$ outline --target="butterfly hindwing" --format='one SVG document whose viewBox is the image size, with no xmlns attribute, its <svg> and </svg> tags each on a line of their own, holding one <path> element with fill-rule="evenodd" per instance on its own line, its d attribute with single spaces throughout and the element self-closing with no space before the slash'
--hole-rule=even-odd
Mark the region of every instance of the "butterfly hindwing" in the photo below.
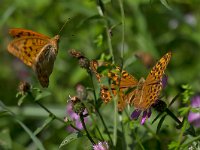
<svg viewBox="0 0 200 150">
<path fill-rule="evenodd" d="M 49 78 L 53 70 L 55 59 L 56 59 L 58 46 L 55 38 L 56 37 L 52 38 L 50 42 L 44 46 L 40 52 L 37 56 L 35 62 L 35 64 L 33 66 L 33 70 L 35 71 L 39 81 L 43 87 L 48 87 L 49 83 Z"/>
<path fill-rule="evenodd" d="M 118 110 L 121 111 L 125 108 L 127 104 L 128 104 L 126 99 L 125 98 L 125 90 L 127 90 L 129 88 L 136 86 L 138 81 L 132 76 L 125 71 L 120 69 L 120 67 L 117 67 L 113 65 L 106 63 L 99 63 L 96 61 L 91 61 L 92 71 L 95 73 L 96 77 L 100 83 L 101 88 L 100 93 L 101 99 L 106 103 L 112 100 L 112 96 L 116 96 L 117 95 L 117 91 L 119 91 L 118 97 Z M 102 84 L 102 78 L 106 76 L 110 81 L 110 85 L 109 87 Z M 98 68 L 103 66 L 107 67 L 108 71 L 102 75 L 102 74 L 98 72 Z"/>
</svg>

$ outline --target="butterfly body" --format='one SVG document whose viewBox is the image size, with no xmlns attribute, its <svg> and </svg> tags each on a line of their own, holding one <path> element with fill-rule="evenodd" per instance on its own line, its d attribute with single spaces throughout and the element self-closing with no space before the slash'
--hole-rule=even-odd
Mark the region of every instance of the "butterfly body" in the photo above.
<svg viewBox="0 0 200 150">
<path fill-rule="evenodd" d="M 58 47 L 59 35 L 54 36 L 56 37 L 50 38 L 42 34 L 30 30 L 14 28 L 9 30 L 10 35 L 15 38 L 14 39 L 8 46 L 8 51 L 12 54 L 20 59 L 27 65 L 33 68 L 40 82 L 43 87 L 48 87 L 49 81 L 49 76 L 51 75 L 56 57 L 58 52 Z"/>
</svg>

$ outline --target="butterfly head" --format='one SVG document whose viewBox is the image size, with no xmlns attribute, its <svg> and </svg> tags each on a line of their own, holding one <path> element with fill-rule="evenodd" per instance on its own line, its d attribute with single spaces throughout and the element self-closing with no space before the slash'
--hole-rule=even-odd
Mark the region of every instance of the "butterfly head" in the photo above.
<svg viewBox="0 0 200 150">
<path fill-rule="evenodd" d="M 54 40 L 58 42 L 60 38 L 60 35 L 57 35 L 53 37 Z"/>
</svg>

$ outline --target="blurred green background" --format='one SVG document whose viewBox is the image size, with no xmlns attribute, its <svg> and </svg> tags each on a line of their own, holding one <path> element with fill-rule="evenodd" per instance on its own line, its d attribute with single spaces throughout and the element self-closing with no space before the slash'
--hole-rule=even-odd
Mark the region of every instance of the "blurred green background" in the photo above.
<svg viewBox="0 0 200 150">
<path fill-rule="evenodd" d="M 80 68 L 76 59 L 72 58 L 69 54 L 70 49 L 80 50 L 84 55 L 90 59 L 100 59 L 103 54 L 107 56 L 109 52 L 106 33 L 106 24 L 112 33 L 112 45 L 116 64 L 121 63 L 122 29 L 119 1 L 115 0 L 103 0 L 105 12 L 104 20 L 100 15 L 96 0 L 18 0 L 0 0 L 0 66 L 1 70 L 0 77 L 0 100 L 12 110 L 21 116 L 21 120 L 31 129 L 34 130 L 43 123 L 42 122 L 49 115 L 39 107 L 27 101 L 20 107 L 17 106 L 18 99 L 16 98 L 17 88 L 20 81 L 25 80 L 31 83 L 33 87 L 39 88 L 43 91 L 51 93 L 51 95 L 42 100 L 42 103 L 62 118 L 66 115 L 67 96 L 75 94 L 75 86 L 80 83 L 87 87 L 92 87 L 90 78 L 86 71 Z M 149 71 L 135 56 L 136 52 L 140 51 L 149 53 L 157 60 L 168 51 L 172 50 L 172 58 L 166 72 L 169 78 L 169 83 L 166 90 L 168 95 L 172 97 L 176 95 L 182 84 L 190 84 L 195 92 L 200 92 L 200 1 L 196 0 L 169 0 L 168 6 L 164 0 L 124 0 L 125 22 L 125 41 L 124 56 L 123 60 L 125 69 L 139 79 L 142 76 L 146 77 Z M 6 48 L 11 39 L 8 33 L 8 28 L 23 28 L 32 30 L 52 37 L 58 33 L 64 23 L 69 17 L 70 19 L 61 32 L 61 37 L 59 45 L 59 51 L 50 80 L 50 84 L 48 89 L 42 89 L 33 71 L 13 56 L 7 52 Z M 28 147 L 34 149 L 30 144 L 31 142 L 25 131 L 15 122 L 9 117 L 0 117 L 0 130 L 8 133 L 12 148 L 10 149 L 25 149 Z M 44 145 L 46 149 L 57 149 L 61 142 L 68 134 L 63 124 L 55 121 L 43 131 L 39 137 Z M 92 148 L 87 139 L 84 137 L 64 147 L 71 149 L 82 149 L 85 144 L 84 150 Z"/>
</svg>

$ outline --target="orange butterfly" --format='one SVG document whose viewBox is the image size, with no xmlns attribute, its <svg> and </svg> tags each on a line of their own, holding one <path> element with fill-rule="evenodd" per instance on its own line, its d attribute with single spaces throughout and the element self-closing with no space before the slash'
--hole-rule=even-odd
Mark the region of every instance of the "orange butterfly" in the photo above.
<svg viewBox="0 0 200 150">
<path fill-rule="evenodd" d="M 115 96 L 117 93 L 117 88 L 119 92 L 118 108 L 120 112 L 121 111 L 125 108 L 127 104 L 133 105 L 136 109 L 141 110 L 143 111 L 148 109 L 158 98 L 160 94 L 160 92 L 162 88 L 162 78 L 164 74 L 164 72 L 171 58 L 171 52 L 169 52 L 163 56 L 156 64 L 152 69 L 148 75 L 146 79 L 142 78 L 139 81 L 134 77 L 125 71 L 118 67 L 112 68 L 114 67 L 108 67 L 109 65 L 105 63 L 100 64 L 96 61 L 91 61 L 91 68 L 92 72 L 94 72 L 98 80 L 101 84 L 101 92 L 100 90 L 101 98 L 105 103 L 109 102 L 112 98 L 112 94 Z M 110 87 L 106 86 L 107 85 L 102 84 L 102 81 L 103 77 L 107 77 L 110 81 Z M 104 71 L 106 70 L 101 68 L 102 66 L 107 68 L 108 70 L 109 71 Z M 104 74 L 101 73 L 104 72 Z"/>
<path fill-rule="evenodd" d="M 9 52 L 20 59 L 27 65 L 31 67 L 35 72 L 42 87 L 48 87 L 49 83 L 49 76 L 51 75 L 56 57 L 58 52 L 58 47 L 59 35 L 54 36 L 56 37 L 51 38 L 42 34 L 30 30 L 17 28 L 13 28 L 9 30 L 9 34 L 14 38 L 14 40 L 10 42 L 7 48 Z"/>
</svg>

